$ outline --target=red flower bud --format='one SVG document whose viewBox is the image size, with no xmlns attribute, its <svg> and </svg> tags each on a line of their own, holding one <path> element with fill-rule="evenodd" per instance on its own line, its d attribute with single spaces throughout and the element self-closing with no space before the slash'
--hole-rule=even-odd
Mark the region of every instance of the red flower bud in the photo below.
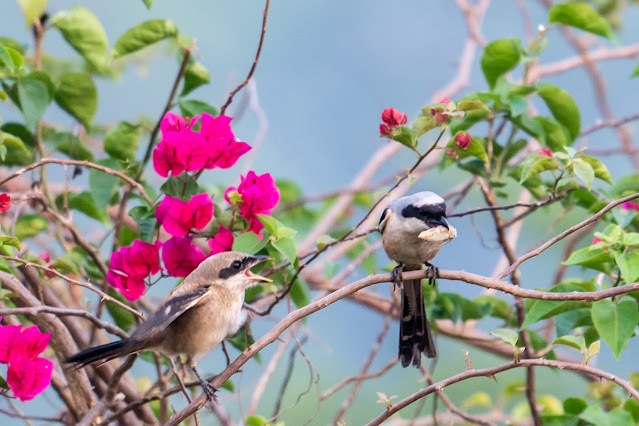
<svg viewBox="0 0 639 426">
<path fill-rule="evenodd" d="M 5 193 L 1 194 L 0 195 L 0 213 L 3 213 L 10 208 L 11 204 L 11 199 L 9 195 Z"/>
<path fill-rule="evenodd" d="M 545 149 L 538 149 L 538 151 L 537 151 L 539 156 L 544 156 L 552 158 L 553 154 L 552 150 L 549 148 Z"/>
<path fill-rule="evenodd" d="M 439 102 L 444 104 L 447 105 L 452 101 L 446 97 L 443 97 L 441 101 Z"/>
<path fill-rule="evenodd" d="M 407 123 L 407 117 L 405 113 L 402 113 L 393 108 L 386 108 L 382 113 L 382 121 L 391 127 L 391 128 L 399 125 L 403 125 Z"/>
<path fill-rule="evenodd" d="M 471 137 L 468 133 L 464 132 L 466 133 L 460 133 L 455 136 L 455 141 L 458 147 L 459 146 L 461 149 L 466 150 L 470 146 L 471 142 Z"/>
</svg>

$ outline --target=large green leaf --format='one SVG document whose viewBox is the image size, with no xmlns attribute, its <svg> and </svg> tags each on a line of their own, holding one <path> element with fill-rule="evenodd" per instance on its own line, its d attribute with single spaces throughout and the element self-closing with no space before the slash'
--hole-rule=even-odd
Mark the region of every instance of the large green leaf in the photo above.
<svg viewBox="0 0 639 426">
<path fill-rule="evenodd" d="M 552 118 L 540 116 L 533 117 L 533 119 L 539 123 L 543 128 L 546 138 L 546 145 L 554 152 L 565 151 L 565 147 L 571 143 L 570 136 L 567 131 L 567 129 Z"/>
<path fill-rule="evenodd" d="M 524 322 L 521 327 L 523 329 L 527 328 L 538 321 L 547 318 L 554 316 L 561 313 L 587 307 L 591 304 L 585 302 L 567 301 L 531 300 L 533 301 L 526 303 L 526 317 Z M 555 286 L 548 291 L 552 293 L 563 292 L 579 292 L 584 291 L 584 288 L 580 286 L 562 283 Z"/>
<path fill-rule="evenodd" d="M 580 112 L 576 103 L 570 94 L 566 91 L 558 87 L 541 82 L 538 86 L 538 93 L 545 102 L 555 119 L 567 129 L 571 137 L 571 142 L 575 140 L 579 134 L 581 125 L 580 118 Z"/>
<path fill-rule="evenodd" d="M 520 60 L 522 51 L 519 39 L 514 38 L 508 39 L 498 39 L 488 44 L 485 49 L 481 59 L 481 66 L 485 77 L 492 90 L 498 78 L 517 66 Z"/>
<path fill-rule="evenodd" d="M 105 224 L 109 224 L 109 218 L 105 209 L 99 207 L 96 203 L 91 192 L 85 191 L 81 193 L 67 193 L 68 208 L 79 211 Z M 63 198 L 60 194 L 56 199 L 56 204 L 59 208 L 63 208 Z"/>
<path fill-rule="evenodd" d="M 597 404 L 592 404 L 584 410 L 580 417 L 582 419 L 596 426 L 636 426 L 636 423 L 633 418 L 631 412 L 618 408 L 609 411 L 605 411 Z"/>
<path fill-rule="evenodd" d="M 613 260 L 612 254 L 608 251 L 602 248 L 594 248 L 593 245 L 573 252 L 571 256 L 563 263 L 569 265 L 579 265 L 604 272 L 608 270 L 610 264 Z"/>
<path fill-rule="evenodd" d="M 82 144 L 81 140 L 75 135 L 67 131 L 57 132 L 51 135 L 47 139 L 48 142 L 54 145 L 55 150 L 66 155 L 70 158 L 77 160 L 93 161 L 94 159 L 93 152 Z"/>
<path fill-rule="evenodd" d="M 99 71 L 103 71 L 108 63 L 108 43 L 107 36 L 98 18 L 89 10 L 81 6 L 76 6 L 67 10 L 56 13 L 51 20 L 51 25 L 59 30 L 67 42 L 94 67 Z"/>
<path fill-rule="evenodd" d="M 96 169 L 91 168 L 89 171 L 89 185 L 96 204 L 99 208 L 104 209 L 108 206 L 119 181 L 119 177 L 108 174 Z M 117 161 L 113 159 L 104 159 L 98 161 L 98 164 L 109 168 L 119 170 L 119 165 Z"/>
<path fill-rule="evenodd" d="M 621 272 L 621 275 L 626 284 L 631 284 L 637 281 L 639 277 L 639 251 L 633 251 L 626 253 L 619 253 L 615 255 L 615 260 Z"/>
<path fill-rule="evenodd" d="M 98 106 L 98 93 L 94 83 L 90 76 L 84 73 L 65 73 L 60 77 L 60 81 L 55 96 L 55 101 L 60 107 L 78 120 L 85 128 L 90 129 L 94 117 Z"/>
<path fill-rule="evenodd" d="M 549 22 L 554 23 L 559 23 L 581 29 L 607 38 L 611 40 L 616 40 L 611 28 L 603 17 L 594 9 L 589 5 L 585 3 L 573 2 L 575 3 L 559 3 L 552 6 L 549 12 Z"/>
<path fill-rule="evenodd" d="M 137 51 L 168 38 L 172 38 L 176 37 L 178 33 L 178 29 L 175 23 L 171 20 L 159 19 L 146 21 L 127 30 L 116 42 L 113 49 L 113 58 L 118 58 Z"/>
<path fill-rule="evenodd" d="M 592 318 L 595 328 L 603 340 L 609 345 L 612 350 L 614 355 L 618 360 L 621 351 L 633 334 L 639 320 L 639 313 L 636 302 L 631 300 L 623 300 L 616 304 L 607 299 L 593 303 L 592 312 Z"/>
<path fill-rule="evenodd" d="M 42 116 L 51 102 L 56 89 L 47 73 L 35 71 L 25 77 L 18 80 L 15 86 L 16 91 L 13 99 L 17 104 L 25 120 L 25 124 L 31 129 L 34 129 L 38 121 Z"/>
<path fill-rule="evenodd" d="M 106 135 L 104 141 L 104 150 L 113 158 L 126 161 L 133 161 L 135 156 L 136 151 L 139 144 L 140 132 L 140 126 L 136 124 L 132 124 L 125 121 L 120 121 L 117 126 Z"/>
</svg>

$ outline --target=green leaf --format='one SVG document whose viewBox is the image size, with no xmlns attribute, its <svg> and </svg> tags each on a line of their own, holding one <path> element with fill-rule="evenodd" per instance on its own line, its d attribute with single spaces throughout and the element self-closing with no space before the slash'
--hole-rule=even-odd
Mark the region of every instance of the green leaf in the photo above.
<svg viewBox="0 0 639 426">
<path fill-rule="evenodd" d="M 522 183 L 528 179 L 541 173 L 545 171 L 556 170 L 559 165 L 555 158 L 550 158 L 545 156 L 535 155 L 524 162 L 520 179 L 520 183 Z"/>
<path fill-rule="evenodd" d="M 592 312 L 592 317 L 595 328 L 603 340 L 609 345 L 612 350 L 614 355 L 618 360 L 621 351 L 633 334 L 636 326 L 639 321 L 639 313 L 636 302 L 632 300 L 623 300 L 616 304 L 607 299 L 593 303 Z"/>
<path fill-rule="evenodd" d="M 0 376 L 0 388 L 2 388 L 7 390 L 11 389 L 10 388 L 8 384 L 4 378 Z"/>
<path fill-rule="evenodd" d="M 60 81 L 55 96 L 56 103 L 63 109 L 79 121 L 85 128 L 90 129 L 94 117 L 98 107 L 98 93 L 94 83 L 90 76 L 84 73 L 65 73 L 60 77 Z"/>
<path fill-rule="evenodd" d="M 113 58 L 116 59 L 147 47 L 160 41 L 169 38 L 175 38 L 178 34 L 178 29 L 175 23 L 170 20 L 159 19 L 155 20 L 150 20 L 137 25 L 127 30 L 116 42 L 113 49 Z"/>
<path fill-rule="evenodd" d="M 68 193 L 67 196 L 69 208 L 75 210 L 79 211 L 107 225 L 110 223 L 106 210 L 97 206 L 95 201 L 91 192 L 85 191 L 81 193 Z M 59 195 L 56 199 L 56 204 L 59 208 L 63 208 L 63 196 Z"/>
<path fill-rule="evenodd" d="M 96 169 L 91 168 L 89 171 L 89 186 L 96 204 L 99 208 L 104 209 L 108 206 L 119 181 L 119 177 L 108 174 Z M 117 161 L 113 159 L 104 159 L 98 161 L 97 164 L 116 170 L 120 169 Z"/>
<path fill-rule="evenodd" d="M 579 158 L 575 158 L 577 159 L 572 160 L 573 169 L 576 176 L 585 184 L 588 189 L 590 189 L 591 185 L 594 180 L 595 176 L 594 169 L 590 165 L 590 164 Z"/>
<path fill-rule="evenodd" d="M 580 265 L 588 268 L 597 270 L 602 272 L 606 272 L 610 264 L 613 260 L 612 254 L 608 251 L 601 248 L 594 248 L 593 245 L 573 252 L 569 258 L 565 261 L 563 263 L 567 265 Z"/>
<path fill-rule="evenodd" d="M 27 214 L 19 217 L 16 222 L 15 227 L 15 236 L 21 241 L 34 236 L 43 231 L 48 230 L 48 221 L 42 216 L 38 214 Z"/>
<path fill-rule="evenodd" d="M 621 275 L 626 284 L 631 284 L 637 281 L 639 277 L 639 251 L 634 251 L 626 253 L 619 253 L 615 255 L 615 260 L 620 271 L 621 271 Z"/>
<path fill-rule="evenodd" d="M 19 239 L 15 237 L 5 236 L 0 236 L 0 245 L 7 245 L 12 246 L 20 250 L 20 241 Z"/>
<path fill-rule="evenodd" d="M 392 133 L 387 137 L 400 143 L 405 146 L 411 148 L 416 147 L 418 143 L 417 139 L 413 136 L 413 132 L 410 128 L 403 126 L 398 126 L 393 129 Z"/>
<path fill-rule="evenodd" d="M 582 398 L 578 398 L 572 397 L 564 400 L 563 405 L 564 411 L 568 414 L 578 415 L 582 412 L 587 408 L 589 404 Z"/>
<path fill-rule="evenodd" d="M 174 198 L 180 199 L 187 202 L 192 196 L 202 193 L 199 185 L 195 179 L 190 179 L 185 185 L 184 181 L 186 174 L 183 173 L 179 176 L 172 176 L 159 188 L 163 193 Z"/>
<path fill-rule="evenodd" d="M 81 140 L 75 135 L 66 131 L 56 132 L 48 137 L 46 140 L 54 145 L 55 150 L 75 160 L 88 161 L 94 161 L 93 152 L 82 144 Z"/>
<path fill-rule="evenodd" d="M 11 55 L 7 49 L 4 45 L 0 43 L 0 61 L 2 61 L 9 70 L 13 73 L 14 71 L 15 65 Z"/>
<path fill-rule="evenodd" d="M 580 417 L 584 420 L 596 426 L 636 426 L 636 425 L 630 412 L 617 408 L 610 411 L 605 411 L 598 405 L 592 404 L 584 410 Z"/>
<path fill-rule="evenodd" d="M 481 142 L 480 142 L 475 138 L 471 136 L 471 143 L 465 151 L 467 154 L 472 156 L 484 162 L 487 162 L 487 156 L 484 147 Z"/>
<path fill-rule="evenodd" d="M 585 340 L 583 336 L 566 335 L 557 338 L 553 341 L 553 345 L 559 344 L 567 346 L 572 347 L 581 351 L 585 351 L 586 345 Z"/>
<path fill-rule="evenodd" d="M 251 415 L 246 418 L 245 422 L 247 426 L 266 426 L 270 424 L 270 422 L 265 418 L 261 416 L 255 415 Z"/>
<path fill-rule="evenodd" d="M 24 12 L 27 27 L 31 27 L 34 23 L 37 20 L 46 12 L 47 0 L 17 0 Z"/>
<path fill-rule="evenodd" d="M 199 100 L 191 99 L 189 100 L 184 100 L 179 102 L 179 106 L 181 111 L 181 115 L 187 117 L 193 117 L 202 113 L 206 113 L 211 115 L 215 117 L 220 114 L 217 108 L 205 102 Z"/>
<path fill-rule="evenodd" d="M 549 117 L 537 116 L 532 118 L 541 125 L 546 136 L 545 141 L 547 146 L 554 152 L 564 152 L 566 146 L 570 145 L 572 142 L 566 128 L 555 120 Z"/>
<path fill-rule="evenodd" d="M 575 140 L 579 135 L 581 126 L 579 109 L 576 103 L 570 94 L 566 91 L 558 87 L 541 82 L 538 86 L 538 93 L 545 102 L 555 119 L 567 129 L 571 138 L 571 142 Z"/>
<path fill-rule="evenodd" d="M 138 226 L 140 234 L 140 240 L 151 243 L 157 222 L 155 216 L 155 208 L 150 208 L 143 206 L 138 206 L 131 209 L 128 213 L 135 221 Z"/>
<path fill-rule="evenodd" d="M 117 326 L 124 330 L 128 332 L 136 323 L 136 319 L 133 313 L 119 306 L 112 302 L 108 301 L 106 303 L 106 307 L 109 313 L 113 318 Z M 128 303 L 126 300 L 119 291 L 111 289 L 109 292 L 111 296 L 124 303 Z"/>
<path fill-rule="evenodd" d="M 184 96 L 199 87 L 210 82 L 210 75 L 208 71 L 201 63 L 193 62 L 186 68 L 184 78 L 184 84 L 180 96 Z"/>
<path fill-rule="evenodd" d="M 633 78 L 639 76 L 639 63 L 631 76 L 631 78 Z"/>
<path fill-rule="evenodd" d="M 585 3 L 560 3 L 554 5 L 550 8 L 548 20 L 552 23 L 559 23 L 578 28 L 582 30 L 596 34 L 614 41 L 615 37 L 611 28 L 603 17 L 594 9 L 589 5 Z"/>
<path fill-rule="evenodd" d="M 15 86 L 20 110 L 25 120 L 25 124 L 31 129 L 34 129 L 38 121 L 42 116 L 53 99 L 53 94 L 49 85 L 41 78 L 42 74 L 35 75 L 32 73 L 25 78 L 18 80 Z"/>
<path fill-rule="evenodd" d="M 523 131 L 537 139 L 542 145 L 547 145 L 546 138 L 544 127 L 536 119 L 526 114 L 522 114 L 517 117 L 510 117 L 510 119 L 515 125 L 523 130 Z"/>
<path fill-rule="evenodd" d="M 636 399 L 631 398 L 626 401 L 626 402 L 623 407 L 624 410 L 630 413 L 631 413 L 633 419 L 638 425 L 639 423 L 639 401 L 638 403 Z M 635 385 L 634 387 L 635 389 L 639 388 L 639 386 Z"/>
<path fill-rule="evenodd" d="M 66 41 L 96 69 L 102 72 L 106 67 L 108 60 L 108 42 L 106 34 L 98 18 L 89 10 L 81 6 L 75 6 L 65 11 L 59 12 L 54 15 L 51 20 L 51 25 L 59 30 Z"/>
<path fill-rule="evenodd" d="M 113 158 L 126 161 L 133 161 L 135 156 L 136 151 L 139 144 L 140 132 L 140 126 L 136 124 L 132 124 L 125 121 L 120 121 L 117 126 L 106 135 L 104 141 L 104 151 Z"/>
<path fill-rule="evenodd" d="M 464 111 L 479 110 L 490 111 L 486 106 L 481 100 L 461 100 L 457 105 L 456 111 Z"/>
<path fill-rule="evenodd" d="M 591 304 L 584 302 L 570 301 L 532 300 L 526 304 L 526 317 L 524 322 L 520 328 L 524 329 L 529 327 L 533 324 L 540 320 L 555 316 L 561 313 L 578 309 L 589 307 Z M 548 291 L 551 293 L 576 292 L 584 291 L 583 287 L 576 285 L 562 283 L 555 286 Z"/>
<path fill-rule="evenodd" d="M 272 216 L 268 215 L 259 214 L 257 216 L 261 223 L 263 224 L 270 234 L 275 235 L 278 233 L 279 226 L 279 222 L 274 218 Z"/>
<path fill-rule="evenodd" d="M 510 110 L 513 117 L 516 117 L 526 112 L 528 105 L 528 99 L 523 96 L 512 94 L 508 96 L 508 106 Z"/>
<path fill-rule="evenodd" d="M 308 287 L 302 280 L 298 278 L 292 285 L 291 289 L 289 293 L 293 302 L 298 309 L 307 305 L 310 303 L 310 293 Z"/>
<path fill-rule="evenodd" d="M 423 115 L 417 118 L 414 122 L 412 126 L 412 139 L 416 140 L 424 134 L 433 129 L 438 127 L 439 125 L 435 117 Z"/>
<path fill-rule="evenodd" d="M 246 232 L 236 236 L 233 243 L 233 250 L 241 252 L 250 254 L 254 254 L 261 250 L 268 243 L 269 239 L 264 237 L 260 240 L 256 234 L 252 232 Z"/>
<path fill-rule="evenodd" d="M 600 179 L 612 184 L 611 176 L 605 164 L 598 159 L 597 158 L 585 155 L 581 155 L 579 158 L 583 160 L 589 164 L 592 168 L 594 170 L 594 174 L 596 178 Z"/>
<path fill-rule="evenodd" d="M 493 89 L 498 78 L 517 66 L 521 57 L 521 50 L 520 41 L 516 38 L 500 39 L 491 42 L 486 46 L 481 59 L 481 67 L 490 88 Z"/>
<path fill-rule="evenodd" d="M 271 245 L 283 255 L 284 255 L 291 264 L 294 265 L 297 258 L 297 249 L 294 241 L 290 238 L 280 238 L 275 241 L 271 241 Z"/>
<path fill-rule="evenodd" d="M 518 333 L 510 329 L 500 328 L 490 333 L 490 334 L 500 338 L 500 339 L 514 347 L 516 346 L 518 338 Z"/>
</svg>

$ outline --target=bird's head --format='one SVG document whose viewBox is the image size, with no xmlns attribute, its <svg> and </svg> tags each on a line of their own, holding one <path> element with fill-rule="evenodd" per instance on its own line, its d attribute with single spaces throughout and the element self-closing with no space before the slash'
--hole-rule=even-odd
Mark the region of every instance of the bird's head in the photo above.
<svg viewBox="0 0 639 426">
<path fill-rule="evenodd" d="M 416 226 L 425 229 L 432 228 L 438 226 L 442 226 L 449 228 L 450 226 L 446 218 L 446 205 L 444 199 L 432 192 L 428 191 L 424 191 L 402 198 L 402 204 L 397 206 L 397 212 Z"/>
<path fill-rule="evenodd" d="M 272 280 L 263 276 L 256 274 L 251 271 L 252 267 L 269 259 L 269 256 L 253 255 L 232 251 L 219 253 L 209 257 L 200 264 L 196 270 L 192 272 L 187 279 L 191 278 L 210 282 L 213 281 L 230 289 L 237 289 L 244 290 L 260 282 L 271 282 Z"/>
</svg>

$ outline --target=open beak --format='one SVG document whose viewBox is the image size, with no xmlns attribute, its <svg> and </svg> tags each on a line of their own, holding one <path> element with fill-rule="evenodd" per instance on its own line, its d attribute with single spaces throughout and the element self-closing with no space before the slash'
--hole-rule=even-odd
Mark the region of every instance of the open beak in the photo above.
<svg viewBox="0 0 639 426">
<path fill-rule="evenodd" d="M 445 227 L 450 230 L 450 226 L 447 220 L 444 216 L 440 216 L 439 218 L 432 219 L 428 221 L 428 224 L 434 227 L 435 226 L 440 225 Z"/>
<path fill-rule="evenodd" d="M 253 273 L 250 268 L 254 266 L 264 262 L 270 259 L 268 256 L 258 255 L 254 256 L 255 260 L 251 266 L 251 267 L 247 268 L 245 272 L 245 276 L 251 280 L 267 282 L 272 282 L 272 279 Z"/>
</svg>

